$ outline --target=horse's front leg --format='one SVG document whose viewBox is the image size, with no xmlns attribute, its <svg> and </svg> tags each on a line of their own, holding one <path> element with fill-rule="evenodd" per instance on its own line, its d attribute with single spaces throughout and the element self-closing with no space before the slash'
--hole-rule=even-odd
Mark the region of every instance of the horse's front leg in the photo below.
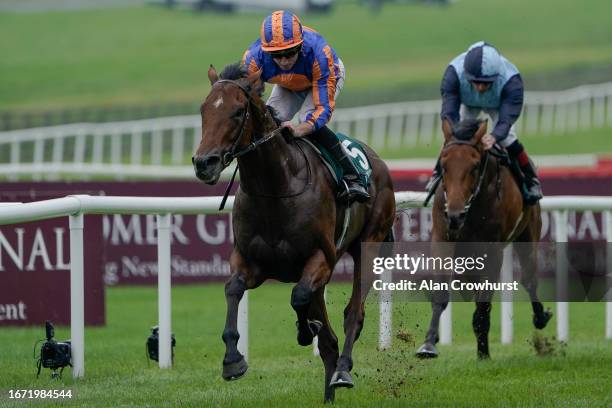
<svg viewBox="0 0 612 408">
<path fill-rule="evenodd" d="M 331 268 L 327 261 L 324 252 L 319 249 L 315 253 L 306 263 L 303 272 L 302 277 L 292 291 L 291 300 L 291 304 L 297 315 L 297 340 L 299 345 L 306 346 L 312 344 L 313 339 L 318 333 L 322 326 L 322 322 L 318 320 L 309 320 L 308 315 L 309 309 L 313 298 L 313 294 L 327 283 L 331 275 Z"/>
<path fill-rule="evenodd" d="M 359 337 L 364 324 L 365 314 L 365 299 L 372 280 L 373 274 L 368 274 L 362 277 L 361 275 L 361 243 L 359 242 L 348 251 L 354 260 L 353 285 L 351 297 L 347 305 L 344 310 L 344 326 L 345 340 L 341 355 L 338 359 L 336 369 L 331 380 L 330 385 L 335 388 L 352 388 L 354 385 L 350 372 L 353 367 L 352 352 L 354 344 Z M 362 285 L 362 279 L 363 277 L 363 288 Z"/>
<path fill-rule="evenodd" d="M 239 303 L 245 291 L 256 287 L 260 285 L 262 281 L 257 280 L 251 268 L 247 265 L 242 256 L 235 248 L 230 259 L 230 265 L 232 270 L 232 274 L 225 286 L 225 292 L 227 307 L 226 323 L 222 336 L 222 338 L 226 346 L 226 350 L 223 362 L 223 368 L 222 377 L 226 380 L 233 380 L 241 378 L 246 372 L 248 368 L 247 362 L 238 350 L 237 346 L 239 335 L 237 328 L 237 320 Z"/>
<path fill-rule="evenodd" d="M 425 341 L 416 352 L 416 356 L 420 358 L 435 358 L 440 354 L 435 346 L 439 339 L 439 324 L 441 315 L 446 308 L 448 304 L 450 296 L 448 291 L 444 289 L 433 290 L 431 299 L 432 315 L 428 331 L 427 330 Z M 452 243 L 442 241 L 434 235 L 432 238 L 432 256 L 435 258 L 445 259 L 454 255 L 454 248 Z M 442 270 L 434 270 L 434 275 L 432 281 L 436 284 L 440 285 L 449 283 L 452 271 Z"/>
<path fill-rule="evenodd" d="M 472 321 L 473 330 L 477 341 L 477 355 L 479 359 L 486 359 L 490 358 L 488 337 L 490 328 L 490 316 L 492 307 L 491 302 L 494 292 L 488 290 L 476 291 L 475 296 L 476 307 Z M 500 247 L 500 244 L 491 244 L 487 247 L 483 248 L 480 253 L 487 255 L 485 274 L 479 277 L 481 282 L 483 277 L 492 282 L 499 281 L 503 258 L 503 251 Z"/>
</svg>

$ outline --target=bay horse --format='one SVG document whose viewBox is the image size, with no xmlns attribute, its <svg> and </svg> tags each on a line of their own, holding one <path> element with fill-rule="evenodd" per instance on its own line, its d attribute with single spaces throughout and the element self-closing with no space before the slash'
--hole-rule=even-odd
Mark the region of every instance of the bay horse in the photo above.
<svg viewBox="0 0 612 408">
<path fill-rule="evenodd" d="M 352 349 L 362 330 L 365 314 L 364 302 L 367 294 L 362 288 L 371 287 L 365 281 L 372 278 L 371 274 L 362 275 L 360 269 L 361 243 L 392 241 L 392 226 L 395 216 L 395 199 L 391 179 L 386 165 L 373 150 L 364 145 L 372 168 L 371 184 L 369 188 L 370 199 L 363 204 L 336 202 L 336 188 L 331 175 L 310 145 L 299 138 L 293 138 L 291 132 L 278 126 L 261 97 L 264 87 L 259 73 L 247 74 L 243 66 L 235 64 L 225 67 L 219 76 L 212 65 L 207 73 L 212 89 L 201 106 L 202 139 L 192 159 L 196 176 L 206 184 L 216 184 L 223 169 L 236 157 L 240 175 L 240 186 L 236 193 L 233 210 L 234 246 L 230 259 L 231 276 L 225 286 L 227 309 L 226 323 L 222 338 L 226 346 L 222 375 L 225 380 L 239 379 L 249 367 L 237 347 L 238 338 L 237 321 L 238 304 L 245 291 L 256 288 L 268 279 L 297 283 L 292 290 L 290 303 L 297 315 L 297 342 L 303 346 L 312 344 L 314 336 L 318 336 L 318 346 L 325 370 L 324 401 L 332 402 L 338 387 L 352 387 Z M 345 252 L 351 255 L 355 264 L 351 297 L 344 311 L 345 346 L 339 355 L 338 340 L 328 319 L 324 297 L 324 289 L 338 260 Z M 351 222 L 342 234 L 347 206 Z M 335 243 L 341 234 L 345 238 Z"/>
<path fill-rule="evenodd" d="M 519 188 L 507 166 L 501 165 L 500 158 L 484 150 L 480 142 L 487 130 L 487 121 L 465 120 L 452 127 L 445 119 L 442 126 L 444 141 L 440 157 L 443 178 L 435 193 L 432 214 L 432 252 L 448 250 L 448 246 L 435 244 L 447 242 L 470 242 L 483 243 L 487 256 L 487 272 L 496 275 L 489 277 L 498 281 L 503 258 L 503 243 L 513 242 L 522 243 L 515 246 L 522 269 L 521 282 L 529 294 L 533 311 L 533 324 L 538 329 L 544 328 L 553 315 L 549 310 L 545 311 L 537 295 L 536 252 L 541 230 L 541 211 L 539 203 L 529 206 L 525 205 Z M 480 359 L 490 358 L 488 339 L 493 291 L 480 291 L 475 293 L 476 309 L 473 315 L 473 328 L 477 341 L 477 354 Z M 449 296 L 448 291 L 434 291 L 432 298 L 432 317 L 424 344 L 417 351 L 417 356 L 423 358 L 438 357 L 438 351 L 435 346 L 438 340 L 439 317 L 448 304 Z"/>
</svg>

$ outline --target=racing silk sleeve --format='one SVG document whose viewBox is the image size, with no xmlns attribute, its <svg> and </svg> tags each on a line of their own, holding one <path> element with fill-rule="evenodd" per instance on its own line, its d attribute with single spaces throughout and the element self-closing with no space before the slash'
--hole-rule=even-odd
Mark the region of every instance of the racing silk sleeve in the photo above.
<svg viewBox="0 0 612 408">
<path fill-rule="evenodd" d="M 248 71 L 249 75 L 261 69 L 261 62 L 258 62 L 256 56 L 254 55 L 255 53 L 253 47 L 252 47 L 248 49 L 247 49 L 243 55 L 242 62 L 242 64 L 247 66 Z"/>
<path fill-rule="evenodd" d="M 460 92 L 460 82 L 455 68 L 451 65 L 449 65 L 446 70 L 443 77 L 440 90 L 442 98 L 441 118 L 442 120 L 447 119 L 453 124 L 459 122 L 460 118 L 460 107 L 461 103 Z"/>
<path fill-rule="evenodd" d="M 305 121 L 313 125 L 315 131 L 327 124 L 331 118 L 335 105 L 335 97 L 337 78 L 336 68 L 333 51 L 329 45 L 325 45 L 315 56 L 312 68 L 312 93 L 315 110 L 306 117 Z"/>
<path fill-rule="evenodd" d="M 491 134 L 495 137 L 498 142 L 506 138 L 512 126 L 520 116 L 522 109 L 524 97 L 524 88 L 520 73 L 510 78 L 503 88 L 501 95 L 501 100 L 497 123 Z"/>
</svg>

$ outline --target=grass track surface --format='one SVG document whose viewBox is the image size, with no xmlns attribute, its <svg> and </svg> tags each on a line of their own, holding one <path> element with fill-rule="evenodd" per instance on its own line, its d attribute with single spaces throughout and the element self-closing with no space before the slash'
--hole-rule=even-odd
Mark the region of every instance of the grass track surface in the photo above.
<svg viewBox="0 0 612 408">
<path fill-rule="evenodd" d="M 149 6 L 116 9 L 59 11 L 35 13 L 0 13 L 0 75 L 2 86 L 0 109 L 33 109 L 190 101 L 200 101 L 209 90 L 205 72 L 212 62 L 219 68 L 240 58 L 248 45 L 257 38 L 263 13 L 233 15 L 172 10 Z M 568 87 L 580 83 L 612 80 L 612 26 L 609 22 L 612 6 L 609 0 L 588 0 L 578 3 L 572 0 L 515 0 L 506 2 L 482 0 L 462 0 L 447 7 L 436 7 L 419 4 L 385 4 L 380 13 L 371 13 L 367 8 L 346 2 L 338 3 L 331 14 L 301 15 L 304 24 L 319 30 L 338 52 L 347 67 L 347 80 L 339 106 L 368 104 L 387 101 L 413 99 L 419 93 L 435 97 L 441 76 L 449 61 L 473 42 L 484 39 L 499 47 L 524 73 L 528 90 L 540 87 L 547 89 Z"/>
<path fill-rule="evenodd" d="M 226 383 L 220 377 L 224 347 L 220 337 L 224 323 L 225 305 L 222 284 L 174 287 L 172 291 L 173 311 L 173 330 L 177 339 L 175 368 L 161 371 L 155 365 L 147 366 L 144 344 L 150 328 L 157 320 L 156 287 L 132 287 L 107 289 L 107 326 L 103 328 L 86 328 L 85 379 L 73 384 L 68 369 L 60 383 L 50 381 L 48 369 L 36 380 L 32 348 L 33 341 L 43 336 L 44 328 L 1 328 L 0 336 L 0 406 L 27 406 L 22 402 L 8 401 L 8 389 L 43 389 L 72 388 L 73 400 L 60 402 L 40 401 L 34 406 L 78 406 L 97 407 L 152 406 L 156 407 L 179 406 L 199 407 L 216 406 L 261 407 L 322 406 L 323 369 L 319 358 L 312 355 L 312 349 L 299 347 L 295 339 L 295 316 L 289 304 L 291 286 L 269 283 L 250 293 L 250 370 L 242 380 Z M 559 407 L 563 406 L 602 407 L 611 405 L 610 383 L 612 378 L 612 342 L 604 340 L 604 304 L 570 304 L 570 342 L 565 346 L 553 340 L 556 320 L 541 333 L 555 347 L 550 356 L 536 356 L 530 343 L 533 333 L 529 303 L 515 303 L 514 344 L 502 346 L 499 342 L 499 304 L 493 305 L 491 335 L 491 361 L 477 361 L 471 325 L 472 303 L 455 303 L 453 311 L 453 345 L 440 347 L 441 355 L 437 360 L 419 361 L 412 354 L 422 340 L 429 317 L 429 305 L 420 303 L 396 303 L 394 307 L 394 342 L 391 351 L 376 351 L 378 309 L 373 298 L 368 305 L 365 328 L 355 348 L 353 373 L 356 388 L 336 392 L 336 407 L 398 407 L 403 406 L 452 407 Z M 350 293 L 350 285 L 333 284 L 328 287 L 328 301 L 332 322 L 341 340 L 342 311 Z M 63 340 L 69 337 L 69 327 L 56 328 L 56 338 Z M 401 330 L 403 341 L 395 337 Z"/>
</svg>

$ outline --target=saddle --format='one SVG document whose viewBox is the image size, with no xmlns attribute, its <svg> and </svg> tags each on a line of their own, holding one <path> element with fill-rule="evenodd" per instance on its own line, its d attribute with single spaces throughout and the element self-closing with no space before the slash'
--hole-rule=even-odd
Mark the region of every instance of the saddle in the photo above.
<svg viewBox="0 0 612 408">
<path fill-rule="evenodd" d="M 488 153 L 497 158 L 500 165 L 505 166 L 509 169 L 524 199 L 527 195 L 527 191 L 528 189 L 525 176 L 521 170 L 517 161 L 511 159 L 507 151 L 496 143 L 494 147 L 489 150 Z M 423 204 L 426 207 L 433 196 L 442 178 L 439 166 L 439 157 L 434 172 L 434 179 L 430 182 L 428 194 Z"/>
<path fill-rule="evenodd" d="M 339 144 L 342 145 L 347 157 L 358 175 L 358 182 L 367 190 L 370 184 L 372 169 L 369 158 L 360 142 L 353 138 L 341 133 L 335 133 Z M 348 189 L 343 179 L 345 175 L 342 165 L 335 159 L 333 154 L 321 143 L 314 137 L 306 137 L 298 139 L 310 145 L 317 154 L 330 173 L 335 183 L 336 190 L 339 192 Z"/>
</svg>

